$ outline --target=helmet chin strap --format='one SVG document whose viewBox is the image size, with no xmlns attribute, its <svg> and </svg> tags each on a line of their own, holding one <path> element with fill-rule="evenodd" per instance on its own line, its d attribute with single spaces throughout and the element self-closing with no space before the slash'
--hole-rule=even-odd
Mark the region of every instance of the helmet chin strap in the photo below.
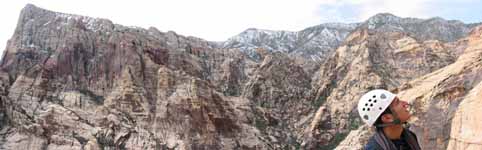
<svg viewBox="0 0 482 150">
<path fill-rule="evenodd" d="M 390 123 L 386 123 L 377 125 L 374 126 L 379 127 L 383 127 L 381 128 L 395 125 L 404 125 L 405 128 L 409 128 L 410 126 L 411 125 L 407 122 L 403 122 L 402 124 L 399 120 L 397 122 L 396 120 Z"/>
</svg>

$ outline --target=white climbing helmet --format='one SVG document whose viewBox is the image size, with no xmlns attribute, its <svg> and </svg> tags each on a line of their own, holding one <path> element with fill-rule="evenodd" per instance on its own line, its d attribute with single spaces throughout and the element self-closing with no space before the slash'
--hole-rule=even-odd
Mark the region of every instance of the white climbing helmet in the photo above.
<svg viewBox="0 0 482 150">
<path fill-rule="evenodd" d="M 358 112 L 361 118 L 364 122 L 370 126 L 374 124 L 377 119 L 390 104 L 395 99 L 396 95 L 386 90 L 378 89 L 376 89 L 368 92 L 361 97 L 358 103 Z"/>
</svg>

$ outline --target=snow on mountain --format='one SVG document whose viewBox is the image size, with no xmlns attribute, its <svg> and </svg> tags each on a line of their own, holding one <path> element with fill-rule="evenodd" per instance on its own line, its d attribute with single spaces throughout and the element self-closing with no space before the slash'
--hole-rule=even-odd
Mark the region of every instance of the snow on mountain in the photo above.
<svg viewBox="0 0 482 150">
<path fill-rule="evenodd" d="M 253 58 L 257 59 L 259 57 L 256 52 L 256 48 L 261 48 L 271 52 L 275 51 L 279 51 L 301 56 L 308 58 L 315 58 L 320 59 L 322 55 L 337 47 L 344 39 L 358 24 L 328 23 L 307 28 L 297 32 L 264 30 L 260 29 L 250 28 L 231 38 L 224 42 L 223 48 L 236 48 L 248 54 Z"/>
</svg>

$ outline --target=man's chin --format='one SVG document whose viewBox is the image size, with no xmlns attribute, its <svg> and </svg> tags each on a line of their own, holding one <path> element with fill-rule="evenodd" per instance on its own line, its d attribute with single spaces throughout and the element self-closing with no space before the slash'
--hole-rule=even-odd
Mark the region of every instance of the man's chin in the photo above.
<svg viewBox="0 0 482 150">
<path fill-rule="evenodd" d="M 410 121 L 412 115 L 410 113 L 407 118 L 407 119 L 404 120 L 404 122 L 406 122 Z"/>
</svg>

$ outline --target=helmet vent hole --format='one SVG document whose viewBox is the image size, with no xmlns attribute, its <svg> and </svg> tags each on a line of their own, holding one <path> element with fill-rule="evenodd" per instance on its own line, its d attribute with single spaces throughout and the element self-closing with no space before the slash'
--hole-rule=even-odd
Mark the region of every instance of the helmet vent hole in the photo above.
<svg viewBox="0 0 482 150">
<path fill-rule="evenodd" d="M 367 109 L 364 108 L 361 110 L 365 111 Z"/>
<path fill-rule="evenodd" d="M 370 104 L 371 107 L 373 107 L 373 104 Z"/>
<path fill-rule="evenodd" d="M 378 100 L 374 100 L 374 103 L 378 102 L 376 101 Z"/>
<path fill-rule="evenodd" d="M 370 111 L 370 108 L 367 108 L 367 111 Z"/>
<path fill-rule="evenodd" d="M 371 102 L 373 100 L 370 99 L 367 101 Z"/>
<path fill-rule="evenodd" d="M 366 120 L 370 119 L 369 118 L 368 115 L 364 115 L 363 119 L 364 118 Z"/>
<path fill-rule="evenodd" d="M 376 98 L 376 95 L 373 95 L 373 98 Z"/>
<path fill-rule="evenodd" d="M 382 110 L 382 107 L 379 107 L 379 110 Z"/>
<path fill-rule="evenodd" d="M 368 103 L 366 103 L 365 106 L 368 106 Z"/>
<path fill-rule="evenodd" d="M 385 99 L 387 98 L 385 94 L 381 94 L 380 98 Z"/>
</svg>

